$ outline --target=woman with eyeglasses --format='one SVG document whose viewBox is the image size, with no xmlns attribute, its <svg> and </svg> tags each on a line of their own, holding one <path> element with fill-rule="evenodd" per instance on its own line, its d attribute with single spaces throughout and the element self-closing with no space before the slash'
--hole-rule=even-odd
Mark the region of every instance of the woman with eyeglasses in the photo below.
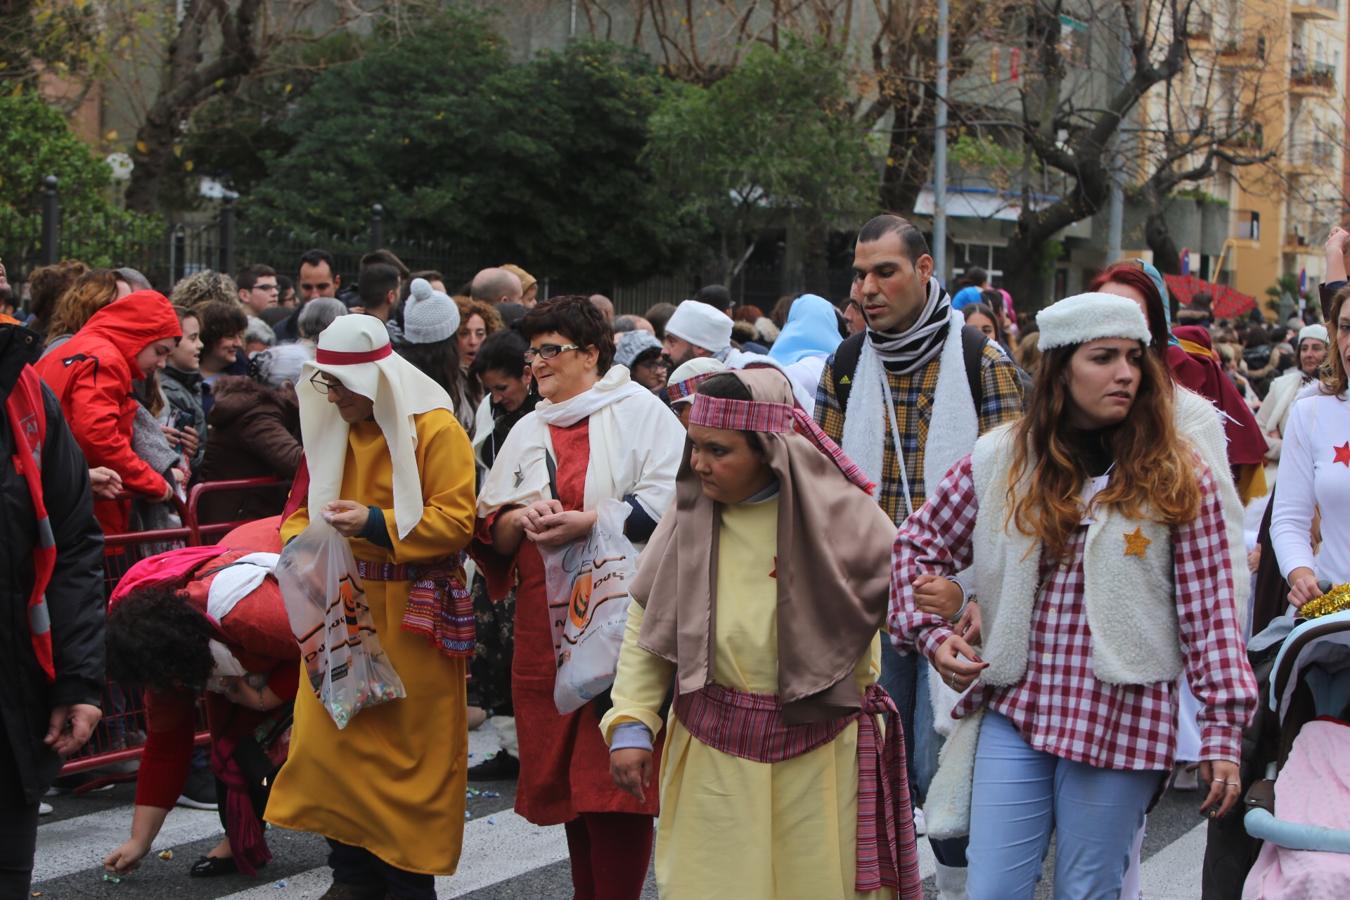
<svg viewBox="0 0 1350 900">
<path fill-rule="evenodd" d="M 559 714 L 553 701 L 556 657 L 545 589 L 545 569 L 539 548 L 556 548 L 587 537 L 596 520 L 596 507 L 606 499 L 622 500 L 631 507 L 624 531 L 636 545 L 646 541 L 673 500 L 676 475 L 684 445 L 684 432 L 677 419 L 655 395 L 632 380 L 627 368 L 613 364 L 615 349 L 612 328 L 585 296 L 566 296 L 529 310 L 518 327 L 530 345 L 524 354 L 542 401 L 510 431 L 479 494 L 479 562 L 495 598 L 516 587 L 515 644 L 512 666 L 512 696 L 519 742 L 520 768 L 515 810 L 534 825 L 565 825 L 577 897 L 639 898 L 650 861 L 657 802 L 654 792 L 641 801 L 616 788 L 609 774 L 609 753 L 598 727 L 603 712 L 597 700 L 570 714 Z"/>
</svg>

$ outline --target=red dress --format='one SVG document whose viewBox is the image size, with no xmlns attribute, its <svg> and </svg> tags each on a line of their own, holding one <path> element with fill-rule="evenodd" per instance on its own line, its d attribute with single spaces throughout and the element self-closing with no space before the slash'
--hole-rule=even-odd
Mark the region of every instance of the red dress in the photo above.
<svg viewBox="0 0 1350 900">
<path fill-rule="evenodd" d="M 609 750 L 602 737 L 594 703 L 569 714 L 559 714 L 554 703 L 555 651 L 548 617 L 543 560 L 533 542 L 524 540 L 514 560 L 519 579 L 515 617 L 515 645 L 512 663 L 512 694 L 521 761 L 515 808 L 522 817 L 539 826 L 569 823 L 583 813 L 612 812 L 657 815 L 657 791 L 649 791 L 646 804 L 615 787 L 609 771 Z M 583 509 L 585 477 L 589 461 L 588 420 L 567 428 L 550 426 L 550 436 L 557 456 L 557 497 L 567 511 Z M 655 765 L 659 772 L 659 743 Z"/>
</svg>

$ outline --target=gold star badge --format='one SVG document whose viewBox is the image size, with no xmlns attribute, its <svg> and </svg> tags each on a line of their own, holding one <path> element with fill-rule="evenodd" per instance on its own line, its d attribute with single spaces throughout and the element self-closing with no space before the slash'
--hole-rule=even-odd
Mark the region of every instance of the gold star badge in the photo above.
<svg viewBox="0 0 1350 900">
<path fill-rule="evenodd" d="M 1152 541 L 1142 533 L 1142 529 L 1138 527 L 1131 533 L 1125 533 L 1124 537 L 1126 545 L 1124 555 L 1129 556 L 1137 556 L 1141 559 L 1145 557 L 1147 549 Z"/>
</svg>

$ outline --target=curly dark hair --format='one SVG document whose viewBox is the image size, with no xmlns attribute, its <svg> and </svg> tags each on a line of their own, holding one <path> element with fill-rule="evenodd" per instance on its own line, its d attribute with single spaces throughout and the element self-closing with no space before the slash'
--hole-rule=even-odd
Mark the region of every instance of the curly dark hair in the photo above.
<svg viewBox="0 0 1350 900">
<path fill-rule="evenodd" d="M 208 300 L 189 307 L 200 324 L 200 336 L 203 346 L 203 354 L 212 349 L 223 339 L 236 335 L 241 335 L 247 328 L 248 322 L 242 306 L 237 302 L 227 302 L 216 300 Z"/>
<path fill-rule="evenodd" d="M 518 326 L 519 333 L 529 342 L 535 335 L 557 332 L 583 348 L 595 347 L 598 352 L 597 371 L 602 377 L 612 365 L 615 351 L 613 329 L 601 313 L 585 295 L 563 295 L 537 305 L 527 313 Z"/>
<path fill-rule="evenodd" d="M 201 612 L 189 605 L 178 591 L 169 586 L 153 586 L 131 591 L 109 614 L 106 626 L 107 672 L 112 680 L 122 685 L 141 686 L 156 690 L 185 690 L 200 691 L 207 684 L 214 666 L 208 643 L 215 633 L 212 624 Z"/>
</svg>

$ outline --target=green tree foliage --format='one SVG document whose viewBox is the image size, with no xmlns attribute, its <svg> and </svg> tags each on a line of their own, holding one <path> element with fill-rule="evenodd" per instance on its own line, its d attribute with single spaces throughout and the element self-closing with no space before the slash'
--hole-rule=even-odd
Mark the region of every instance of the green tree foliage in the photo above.
<svg viewBox="0 0 1350 900">
<path fill-rule="evenodd" d="M 823 235 L 829 227 L 848 223 L 875 207 L 879 168 L 868 133 L 849 113 L 851 92 L 844 63 L 835 49 L 795 42 L 777 52 L 767 47 L 757 48 L 723 78 L 706 87 L 684 84 L 668 93 L 653 118 L 646 157 L 663 187 L 679 200 L 681 213 L 717 236 L 726 278 L 758 233 L 787 219 L 807 234 Z M 811 243 L 823 247 L 823 239 Z"/>
<path fill-rule="evenodd" d="M 199 205 L 197 178 L 210 175 L 238 193 L 247 195 L 267 176 L 267 160 L 284 156 L 296 141 L 282 126 L 296 105 L 326 68 L 352 61 L 362 53 L 363 40 L 349 31 L 340 31 L 330 36 L 298 47 L 286 67 L 241 82 L 234 91 L 219 94 L 206 101 L 193 115 L 183 138 L 182 160 L 192 162 L 192 171 L 175 173 L 176 206 L 187 208 Z"/>
<path fill-rule="evenodd" d="M 107 265 L 107 238 L 150 223 L 148 218 L 123 211 L 109 200 L 111 173 L 109 167 L 70 131 L 64 117 L 30 90 L 0 97 L 0 120 L 6 124 L 0 131 L 0 235 L 4 235 L 4 254 L 11 259 L 30 261 L 38 255 L 41 223 L 40 214 L 44 177 L 57 176 L 64 236 L 62 253 L 96 265 Z"/>
<path fill-rule="evenodd" d="M 250 221 L 348 233 L 363 229 L 372 203 L 382 204 L 391 231 L 446 237 L 480 258 L 514 259 L 568 281 L 606 284 L 639 278 L 666 265 L 684 239 L 665 197 L 639 159 L 663 84 L 651 64 L 636 54 L 608 44 L 582 42 L 513 66 L 499 37 L 479 17 L 451 13 L 397 39 L 381 35 L 357 60 L 324 71 L 281 126 L 295 144 L 275 162 L 244 210 Z"/>
</svg>

